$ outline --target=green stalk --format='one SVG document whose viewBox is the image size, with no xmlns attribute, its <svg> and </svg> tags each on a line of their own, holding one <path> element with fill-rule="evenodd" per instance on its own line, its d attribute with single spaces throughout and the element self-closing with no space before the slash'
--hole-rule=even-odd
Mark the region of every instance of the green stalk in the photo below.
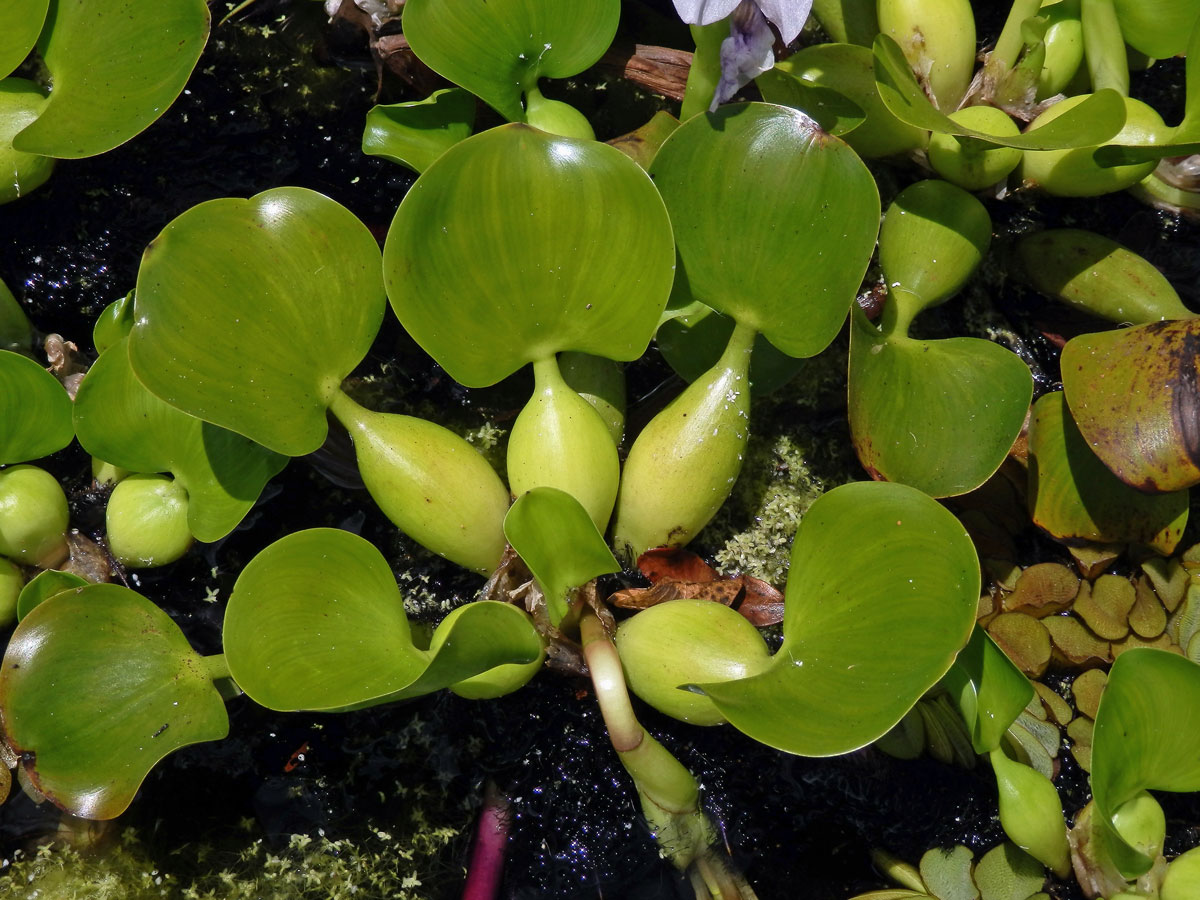
<svg viewBox="0 0 1200 900">
<path fill-rule="evenodd" d="M 1014 0 L 1002 31 L 988 59 L 988 67 L 1003 67 L 996 73 L 999 77 L 1014 67 L 1023 46 L 1022 26 L 1025 20 L 1038 14 L 1041 6 L 1041 0 Z"/>
<path fill-rule="evenodd" d="M 1123 37 L 1112 0 L 1081 0 L 1081 18 L 1086 59 L 1093 90 L 1098 91 L 1108 88 L 1116 90 L 1123 96 L 1129 96 L 1129 71 L 1127 54 Z"/>
<path fill-rule="evenodd" d="M 690 67 L 680 114 L 681 122 L 708 110 L 713 100 L 721 76 L 720 47 L 725 37 L 729 36 L 729 25 L 727 19 L 705 26 L 691 25 L 690 30 L 696 45 Z"/>
<path fill-rule="evenodd" d="M 509 493 L 493 469 L 472 445 L 448 429 L 416 417 L 368 411 L 339 390 L 334 395 L 329 408 L 353 439 L 360 474 L 369 493 L 386 516 L 401 530 L 428 549 L 460 565 L 486 575 L 498 566 L 506 544 L 501 526 L 509 504 Z"/>
<path fill-rule="evenodd" d="M 879 330 L 888 337 L 895 336 L 906 337 L 912 321 L 924 306 L 919 297 L 911 292 L 900 288 L 894 287 L 889 289 L 887 300 L 880 315 Z"/>
<path fill-rule="evenodd" d="M 219 679 L 227 679 L 231 677 L 229 667 L 224 653 L 202 657 L 202 664 L 205 675 L 211 680 L 215 681 Z"/>
<path fill-rule="evenodd" d="M 597 410 L 606 424 L 616 446 L 620 446 L 623 437 L 626 409 L 626 385 L 624 368 L 620 363 L 600 356 L 579 352 L 564 352 L 559 355 L 558 361 L 563 380 Z"/>
<path fill-rule="evenodd" d="M 535 386 L 533 395 L 514 423 L 510 436 L 507 458 L 510 486 L 516 497 L 535 487 L 553 487 L 571 494 L 583 506 L 602 534 L 606 529 L 617 494 L 620 466 L 616 448 L 608 427 L 597 410 L 564 382 L 554 354 L 533 363 Z"/>
<path fill-rule="evenodd" d="M 699 786 L 694 776 L 640 725 L 632 708 L 617 650 L 595 613 L 586 607 L 580 622 L 583 652 L 590 672 L 597 700 L 612 744 L 638 792 L 643 814 L 659 845 L 660 853 L 691 878 L 698 898 L 717 898 L 721 900 L 754 900 L 755 894 L 745 882 L 713 849 L 718 834 L 711 821 L 699 807 Z"/>
<path fill-rule="evenodd" d="M 614 546 L 631 560 L 651 548 L 665 545 L 682 546 L 701 530 L 726 501 L 738 476 L 749 433 L 749 366 L 756 330 L 738 322 L 720 360 L 647 424 L 630 449 L 621 481 L 614 527 Z"/>
</svg>

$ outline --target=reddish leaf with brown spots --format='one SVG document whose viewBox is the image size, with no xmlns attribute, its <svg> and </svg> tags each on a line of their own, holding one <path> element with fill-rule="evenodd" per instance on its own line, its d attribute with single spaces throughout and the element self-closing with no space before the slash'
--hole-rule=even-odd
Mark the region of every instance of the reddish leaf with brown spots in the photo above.
<svg viewBox="0 0 1200 900">
<path fill-rule="evenodd" d="M 658 548 L 639 556 L 638 567 L 653 584 L 651 588 L 633 588 L 614 593 L 608 600 L 616 607 L 641 610 L 673 599 L 702 599 L 720 603 L 735 609 L 757 627 L 782 622 L 784 596 L 771 585 L 750 576 L 723 577 L 694 553 L 676 548 Z"/>
</svg>

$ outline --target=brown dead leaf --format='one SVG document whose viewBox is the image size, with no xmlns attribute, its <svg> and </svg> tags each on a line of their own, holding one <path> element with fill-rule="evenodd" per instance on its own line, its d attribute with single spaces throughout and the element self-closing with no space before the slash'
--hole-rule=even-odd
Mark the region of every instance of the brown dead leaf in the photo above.
<svg viewBox="0 0 1200 900">
<path fill-rule="evenodd" d="M 670 579 L 681 582 L 700 582 L 713 581 L 721 576 L 696 554 L 682 548 L 660 547 L 648 551 L 639 556 L 637 563 L 638 570 L 654 584 L 665 579 Z"/>
</svg>

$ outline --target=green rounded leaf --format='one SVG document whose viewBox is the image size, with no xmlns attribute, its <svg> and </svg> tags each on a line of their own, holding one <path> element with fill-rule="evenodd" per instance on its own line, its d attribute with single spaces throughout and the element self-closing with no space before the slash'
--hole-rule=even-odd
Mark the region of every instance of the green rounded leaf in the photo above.
<svg viewBox="0 0 1200 900">
<path fill-rule="evenodd" d="M 72 422 L 72 403 L 61 383 L 33 360 L 9 350 L 0 350 L 0 464 L 15 463 L 44 457 L 61 449 L 71 442 L 74 433 Z"/>
<path fill-rule="evenodd" d="M 1099 91 L 1042 125 L 1019 135 L 991 134 L 968 127 L 935 108 L 917 81 L 899 46 L 888 35 L 879 35 L 874 42 L 875 73 L 879 94 L 884 104 L 897 118 L 916 127 L 940 133 L 973 137 L 990 144 L 1028 150 L 1093 147 L 1118 135 L 1125 121 L 1125 102 L 1115 90 Z"/>
<path fill-rule="evenodd" d="M 206 660 L 192 650 L 181 631 L 167 615 L 137 593 L 118 585 L 100 584 L 62 593 L 37 606 L 22 620 L 8 646 L 0 673 L 0 704 L 6 741 L 19 755 L 34 784 L 56 804 L 77 817 L 109 820 L 125 810 L 151 767 L 170 752 L 196 742 L 222 739 L 229 731 L 223 700 L 213 685 Z"/>
<path fill-rule="evenodd" d="M 555 626 L 567 614 L 567 592 L 603 574 L 620 571 L 619 566 L 588 513 L 576 499 L 566 492 L 550 487 L 538 487 L 527 492 L 515 501 L 504 520 L 505 537 L 530 569 L 545 597 Z"/>
<path fill-rule="evenodd" d="M 754 739 L 787 752 L 810 756 L 842 754 L 867 744 L 887 732 L 950 667 L 973 627 L 980 583 L 978 562 L 972 543 L 959 522 L 948 511 L 920 491 L 898 484 L 855 483 L 838 487 L 819 498 L 804 516 L 793 546 L 785 611 L 783 644 L 764 673 L 745 680 L 700 685 L 732 724 Z"/>
<path fill-rule="evenodd" d="M 1122 653 L 1112 666 L 1096 717 L 1093 736 L 1091 782 L 1096 811 L 1094 825 L 1103 834 L 1108 851 L 1123 876 L 1132 880 L 1150 869 L 1152 860 L 1125 841 L 1112 822 L 1122 807 L 1147 790 L 1190 792 L 1200 790 L 1200 756 L 1194 750 L 1200 742 L 1200 666 L 1182 656 L 1154 649 L 1138 648 Z"/>
<path fill-rule="evenodd" d="M 254 505 L 267 482 L 284 468 L 288 459 L 244 437 L 184 413 L 150 393 L 134 376 L 130 366 L 127 341 L 124 337 L 101 355 L 80 384 L 74 409 L 75 426 L 81 445 L 92 455 L 121 468 L 140 473 L 170 472 L 188 495 L 187 523 L 191 532 L 201 541 L 214 542 L 232 531 Z"/>
<path fill-rule="evenodd" d="M 997 344 L 973 337 L 922 341 L 898 335 L 885 336 L 858 312 L 852 317 L 849 371 L 849 416 L 852 439 L 861 462 L 874 477 L 908 484 L 936 497 L 954 496 L 974 489 L 988 479 L 1002 463 L 1020 432 L 1032 395 L 1033 383 L 1030 371 L 1019 357 Z"/>
<path fill-rule="evenodd" d="M 692 297 L 765 335 L 778 349 L 795 358 L 815 355 L 831 342 L 843 324 L 873 250 L 881 208 L 874 180 L 858 156 L 840 140 L 821 131 L 803 113 L 783 107 L 755 103 L 728 105 L 685 122 L 663 144 L 650 169 L 670 213 L 676 236 L 682 276 Z"/>
<path fill-rule="evenodd" d="M 452 88 L 436 91 L 424 100 L 386 105 L 377 105 L 368 112 L 362 143 L 363 154 L 385 157 L 420 173 L 452 146 L 470 135 L 475 116 L 475 99 L 465 90 Z"/>
<path fill-rule="evenodd" d="M 208 38 L 210 19 L 205 0 L 162 0 L 149 4 L 133 0 L 109 0 L 104 3 L 57 0 L 52 5 L 37 48 L 51 76 L 53 92 L 38 119 L 19 134 L 13 144 L 21 151 L 62 158 L 80 158 L 106 152 L 135 136 L 161 115 L 183 88 Z"/>
<path fill-rule="evenodd" d="M 53 171 L 55 160 L 50 157 L 14 149 L 13 142 L 15 136 L 36 119 L 47 102 L 47 98 L 35 83 L 22 78 L 13 77 L 0 80 L 0 171 L 5 174 L 0 186 L 0 204 L 8 203 L 32 191 L 46 181 Z"/>
<path fill-rule="evenodd" d="M 67 572 L 50 569 L 39 573 L 21 588 L 16 607 L 16 613 L 18 620 L 24 619 L 30 611 L 45 600 L 63 591 L 86 586 L 89 582 L 77 575 Z"/>
<path fill-rule="evenodd" d="M 523 121 L 522 93 L 536 87 L 539 77 L 563 78 L 578 74 L 598 60 L 615 37 L 620 11 L 620 0 L 592 0 L 566 3 L 559 0 L 461 0 L 452 4 L 433 0 L 411 0 L 404 5 L 403 31 L 417 57 L 440 75 L 474 93 L 511 121 Z"/>
<path fill-rule="evenodd" d="M 1065 397 L 1081 433 L 1094 452 L 1119 479 L 1144 492 L 1171 492 L 1200 483 L 1200 386 L 1197 368 L 1200 363 L 1200 318 L 1181 321 L 1156 322 L 1136 327 L 1074 337 L 1063 349 L 1061 364 Z"/>
<path fill-rule="evenodd" d="M 1189 510 L 1189 494 L 1185 489 L 1156 495 L 1139 492 L 1116 477 L 1093 452 L 1071 416 L 1062 391 L 1041 396 L 1033 408 L 1029 431 L 1031 515 L 1035 523 L 1054 537 L 1065 542 L 1135 543 L 1153 546 L 1160 554 L 1171 554 L 1182 537 Z"/>
<path fill-rule="evenodd" d="M 471 615 L 462 614 L 436 655 L 414 647 L 400 592 L 387 562 L 369 542 L 347 532 L 323 528 L 296 532 L 262 550 L 239 575 L 227 607 L 223 631 L 226 656 L 233 679 L 257 703 L 276 710 L 337 710 L 380 703 L 433 691 L 501 665 L 532 662 L 543 651 L 540 639 L 523 611 L 499 603 L 473 604 Z"/>
<path fill-rule="evenodd" d="M 242 570 L 228 603 L 223 626 L 223 642 L 232 677 L 256 703 L 276 710 L 335 709 L 361 703 L 395 692 L 413 682 L 426 667 L 426 654 L 414 647 L 402 600 L 391 569 L 375 547 L 360 537 L 333 529 L 311 529 L 289 535 L 265 548 Z"/>
<path fill-rule="evenodd" d="M 160 398 L 192 415 L 244 435 L 280 453 L 293 456 L 311 453 L 323 443 L 327 432 L 326 409 L 344 377 L 363 359 L 381 323 L 384 302 L 377 244 L 365 226 L 343 206 L 311 190 L 291 187 L 273 189 L 246 200 L 226 198 L 203 203 L 176 217 L 146 249 L 138 275 L 135 304 L 136 323 L 130 335 L 129 357 L 136 377 Z"/>
<path fill-rule="evenodd" d="M 33 48 L 44 23 L 49 5 L 49 0 L 9 0 L 0 6 L 0 78 L 8 75 L 19 66 Z"/>
<path fill-rule="evenodd" d="M 667 211 L 645 172 L 622 152 L 604 144 L 553 136 L 523 125 L 510 125 L 480 133 L 450 149 L 416 181 L 398 209 L 385 243 L 384 264 L 388 295 L 396 315 L 421 346 L 458 381 L 473 388 L 493 384 L 524 365 L 563 350 L 575 350 L 619 360 L 634 360 L 644 352 L 669 295 L 675 264 Z"/>
</svg>

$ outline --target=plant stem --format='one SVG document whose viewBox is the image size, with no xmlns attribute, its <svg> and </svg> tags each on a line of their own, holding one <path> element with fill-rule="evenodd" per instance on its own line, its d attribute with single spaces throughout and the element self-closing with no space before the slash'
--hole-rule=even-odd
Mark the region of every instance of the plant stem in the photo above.
<svg viewBox="0 0 1200 900">
<path fill-rule="evenodd" d="M 1081 18 L 1086 60 L 1094 92 L 1109 88 L 1116 90 L 1123 96 L 1129 96 L 1129 75 L 1127 55 L 1123 37 L 1112 0 L 1081 0 Z"/>
<path fill-rule="evenodd" d="M 506 846 L 511 824 L 509 801 L 489 779 L 485 787 L 484 798 L 468 869 L 468 873 L 461 900 L 495 900 L 499 892 L 506 852 Z"/>
<path fill-rule="evenodd" d="M 1002 31 L 988 59 L 988 66 L 1003 67 L 997 75 L 1001 75 L 1014 67 L 1023 45 L 1022 26 L 1025 20 L 1038 14 L 1042 0 L 1014 0 Z"/>
<path fill-rule="evenodd" d="M 585 607 L 580 622 L 583 652 L 589 668 L 598 703 L 612 744 L 639 794 L 643 813 L 659 845 L 660 853 L 688 875 L 696 890 L 697 898 L 711 897 L 726 900 L 754 900 L 755 894 L 746 882 L 712 848 L 717 838 L 716 829 L 699 806 L 699 786 L 694 776 L 664 747 L 644 730 L 633 711 L 616 648 L 594 611 Z"/>
<path fill-rule="evenodd" d="M 712 102 L 721 74 L 720 50 L 723 40 L 730 34 L 728 19 L 704 26 L 692 25 L 690 29 L 696 47 L 689 70 L 680 116 L 681 122 L 708 110 Z"/>
<path fill-rule="evenodd" d="M 203 669 L 207 677 L 214 681 L 221 679 L 227 679 L 231 677 L 229 667 L 224 653 L 203 657 L 202 660 Z"/>
</svg>

